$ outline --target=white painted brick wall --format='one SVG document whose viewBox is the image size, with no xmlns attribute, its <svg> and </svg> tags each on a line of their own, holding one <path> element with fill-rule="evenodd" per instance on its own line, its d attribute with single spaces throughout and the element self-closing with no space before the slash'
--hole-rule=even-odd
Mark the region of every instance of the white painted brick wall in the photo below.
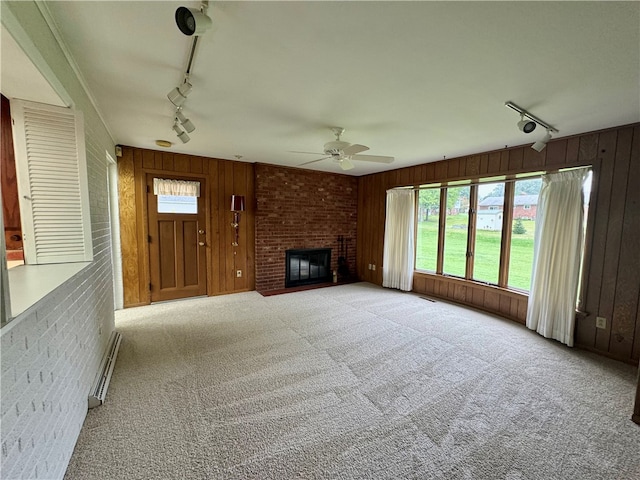
<svg viewBox="0 0 640 480">
<path fill-rule="evenodd" d="M 55 479 L 63 477 L 87 411 L 87 398 L 113 326 L 113 294 L 109 218 L 106 200 L 107 190 L 107 166 L 105 158 L 89 155 L 88 162 L 91 198 L 92 228 L 94 251 L 94 260 L 92 264 L 1 330 L 1 361 L 2 381 L 0 385 L 1 403 L 0 409 L 1 423 L 0 476 L 3 480 L 33 478 Z M 87 137 L 87 145 L 93 141 Z"/>
<path fill-rule="evenodd" d="M 62 479 L 86 415 L 88 395 L 114 325 L 110 227 L 109 223 L 106 151 L 114 152 L 113 142 L 78 81 L 62 50 L 53 47 L 56 40 L 36 4 L 31 1 L 12 2 L 6 8 L 12 12 L 7 21 L 18 21 L 22 32 L 29 37 L 51 69 L 50 81 L 62 85 L 78 109 L 84 112 L 92 234 L 94 257 L 92 264 L 0 330 L 0 362 L 2 379 L 0 383 L 0 479 Z"/>
</svg>

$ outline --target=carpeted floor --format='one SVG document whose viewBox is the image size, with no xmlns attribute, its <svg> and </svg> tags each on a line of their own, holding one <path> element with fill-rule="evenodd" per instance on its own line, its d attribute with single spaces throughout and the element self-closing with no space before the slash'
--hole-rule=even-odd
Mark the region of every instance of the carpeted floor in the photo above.
<svg viewBox="0 0 640 480">
<path fill-rule="evenodd" d="M 116 325 L 124 337 L 105 404 L 89 412 L 65 479 L 541 479 L 640 479 L 640 427 L 631 422 L 636 374 L 636 368 L 547 340 L 515 323 L 438 301 L 433 303 L 414 295 L 358 283 L 269 297 L 253 292 L 154 305 L 117 312 Z"/>
</svg>

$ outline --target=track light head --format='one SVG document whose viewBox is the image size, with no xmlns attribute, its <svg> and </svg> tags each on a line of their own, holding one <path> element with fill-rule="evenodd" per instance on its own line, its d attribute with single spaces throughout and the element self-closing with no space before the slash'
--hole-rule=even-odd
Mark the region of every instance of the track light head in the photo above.
<svg viewBox="0 0 640 480">
<path fill-rule="evenodd" d="M 182 33 L 188 36 L 192 36 L 193 35 L 198 36 L 203 34 L 210 28 L 212 23 L 211 18 L 199 10 L 185 7 L 179 7 L 175 13 L 176 24 Z"/>
<path fill-rule="evenodd" d="M 186 118 L 182 112 L 180 108 L 176 112 L 176 116 L 177 120 L 181 123 L 182 127 L 189 133 L 194 132 L 195 128 L 194 124 L 189 120 L 191 119 Z"/>
<path fill-rule="evenodd" d="M 517 124 L 519 130 L 525 133 L 530 133 L 534 131 L 537 125 L 536 122 L 529 120 L 525 120 L 524 115 L 521 115 L 521 119 Z"/>
<path fill-rule="evenodd" d="M 178 137 L 182 142 L 182 143 L 186 143 L 190 141 L 190 139 L 189 135 L 178 126 L 177 122 L 173 124 L 173 129 L 176 133 Z"/>
<path fill-rule="evenodd" d="M 552 138 L 551 133 L 548 129 L 547 132 L 543 139 L 534 143 L 531 147 L 533 149 L 538 152 L 541 152 L 547 145 L 547 144 L 551 139 Z"/>
<path fill-rule="evenodd" d="M 177 107 L 180 107 L 184 102 L 192 89 L 192 85 L 186 79 L 181 85 L 177 87 L 170 91 L 167 95 L 168 99 Z"/>
</svg>

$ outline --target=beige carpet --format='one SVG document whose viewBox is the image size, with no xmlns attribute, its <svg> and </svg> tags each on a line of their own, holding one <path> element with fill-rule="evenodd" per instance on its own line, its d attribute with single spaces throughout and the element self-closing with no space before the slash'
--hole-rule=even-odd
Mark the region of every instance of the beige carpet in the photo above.
<svg viewBox="0 0 640 480">
<path fill-rule="evenodd" d="M 630 421 L 637 369 L 545 339 L 515 323 L 445 303 L 427 301 L 417 296 L 360 283 L 269 297 L 254 292 L 161 304 L 118 312 L 116 323 L 124 338 L 105 405 L 89 412 L 65 478 L 70 479 L 545 479 L 640 479 L 640 427 Z"/>
</svg>

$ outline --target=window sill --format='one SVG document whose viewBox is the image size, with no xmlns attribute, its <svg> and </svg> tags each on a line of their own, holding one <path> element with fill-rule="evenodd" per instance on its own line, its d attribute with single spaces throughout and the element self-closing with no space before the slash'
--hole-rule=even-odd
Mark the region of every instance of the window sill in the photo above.
<svg viewBox="0 0 640 480">
<path fill-rule="evenodd" d="M 87 267 L 92 262 L 76 262 L 78 263 L 35 265 L 21 265 L 8 270 L 8 275 L 10 291 L 11 313 L 12 319 L 25 312 L 61 285 Z"/>
</svg>

